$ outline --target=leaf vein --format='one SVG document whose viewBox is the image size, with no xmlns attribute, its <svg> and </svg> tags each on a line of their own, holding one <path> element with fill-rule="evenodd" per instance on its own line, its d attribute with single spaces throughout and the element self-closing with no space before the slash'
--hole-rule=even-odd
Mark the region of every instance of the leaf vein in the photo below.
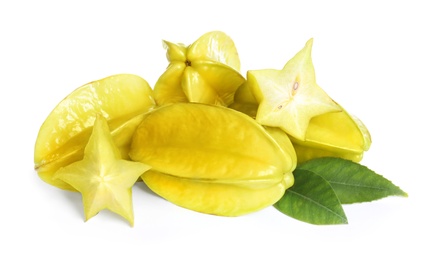
<svg viewBox="0 0 432 260">
<path fill-rule="evenodd" d="M 328 211 L 334 215 L 335 215 L 341 219 L 346 220 L 346 217 L 341 215 L 325 206 L 322 204 L 314 200 L 299 193 L 292 190 L 290 192 L 294 193 L 293 194 L 298 196 L 317 205 L 321 208 L 326 209 L 324 210 Z"/>
<path fill-rule="evenodd" d="M 358 184 L 354 184 L 341 182 L 333 181 L 329 180 L 328 182 L 331 184 L 337 184 L 352 187 L 370 188 L 372 189 L 381 190 L 386 191 L 384 190 L 389 190 L 389 189 L 381 187 L 375 186 L 364 185 Z"/>
</svg>

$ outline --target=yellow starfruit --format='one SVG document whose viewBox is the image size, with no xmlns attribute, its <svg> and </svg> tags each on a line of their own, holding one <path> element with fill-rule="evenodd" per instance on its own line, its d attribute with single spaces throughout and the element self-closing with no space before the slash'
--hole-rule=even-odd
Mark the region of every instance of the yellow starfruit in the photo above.
<svg viewBox="0 0 432 260">
<path fill-rule="evenodd" d="M 255 97 L 251 90 L 250 81 L 245 81 L 237 90 L 235 93 L 234 97 L 234 101 L 229 107 L 233 109 L 246 114 L 255 119 L 256 117 L 257 112 L 258 108 L 258 102 Z"/>
<path fill-rule="evenodd" d="M 168 68 L 158 79 L 154 87 L 154 93 L 157 104 L 161 105 L 179 102 L 195 102 L 227 106 L 232 103 L 235 91 L 245 80 L 240 72 L 240 63 L 237 50 L 231 38 L 223 32 L 217 31 L 213 31 L 205 34 L 189 46 L 181 44 L 176 44 L 168 41 L 164 41 L 164 45 L 167 50 L 167 58 L 169 62 Z"/>
<path fill-rule="evenodd" d="M 53 109 L 41 126 L 36 141 L 34 151 L 34 158 L 35 168 L 41 179 L 50 184 L 60 188 L 75 191 L 73 187 L 59 179 L 53 179 L 54 173 L 59 169 L 83 158 L 85 147 L 89 139 L 97 114 L 101 114 L 108 122 L 114 141 L 125 159 L 128 159 L 129 147 L 134 131 L 143 118 L 143 114 L 154 108 L 155 104 L 152 89 L 144 79 L 136 75 L 130 74 L 117 74 L 86 84 L 74 90 Z"/>
<path fill-rule="evenodd" d="M 349 113 L 341 107 L 342 111 L 320 115 L 311 119 L 306 132 L 305 140 L 301 140 L 291 137 L 294 146 L 297 152 L 298 162 L 301 163 L 314 158 L 323 157 L 338 157 L 350 160 L 358 163 L 362 160 L 364 152 L 370 148 L 371 142 L 371 137 L 369 132 L 365 125 L 357 118 Z"/>
<path fill-rule="evenodd" d="M 290 140 L 283 134 L 274 129 L 267 130 L 247 115 L 225 107 L 195 103 L 177 103 L 158 108 L 147 114 L 133 136 L 130 153 L 131 159 L 149 165 L 153 169 L 141 175 L 143 180 L 151 190 L 175 204 L 192 210 L 209 214 L 228 216 L 238 216 L 259 210 L 273 204 L 282 197 L 286 189 L 292 186 L 294 181 L 292 173 L 297 163 L 296 156 Z"/>
</svg>

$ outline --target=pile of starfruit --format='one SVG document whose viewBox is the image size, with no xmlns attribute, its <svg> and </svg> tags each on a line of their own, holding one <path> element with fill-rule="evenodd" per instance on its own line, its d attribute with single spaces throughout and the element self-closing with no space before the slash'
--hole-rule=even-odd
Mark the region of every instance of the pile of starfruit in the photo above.
<svg viewBox="0 0 432 260">
<path fill-rule="evenodd" d="M 35 168 L 40 178 L 47 183 L 62 189 L 81 193 L 86 221 L 105 208 L 122 216 L 133 226 L 132 186 L 141 180 L 155 193 L 174 204 L 198 212 L 222 216 L 238 216 L 255 212 L 273 205 L 279 211 L 298 220 L 314 224 L 333 224 L 348 223 L 342 205 L 370 201 L 393 195 L 408 196 L 405 192 L 388 180 L 359 163 L 371 144 L 371 137 L 365 125 L 346 110 L 317 85 L 311 55 L 312 39 L 280 69 L 248 70 L 245 76 L 240 73 L 240 60 L 234 41 L 223 32 L 215 31 L 204 34 L 190 45 L 163 41 L 169 64 L 153 87 L 139 75 L 125 74 L 114 75 L 82 85 L 64 98 L 52 111 L 43 123 L 37 137 L 34 153 Z"/>
</svg>

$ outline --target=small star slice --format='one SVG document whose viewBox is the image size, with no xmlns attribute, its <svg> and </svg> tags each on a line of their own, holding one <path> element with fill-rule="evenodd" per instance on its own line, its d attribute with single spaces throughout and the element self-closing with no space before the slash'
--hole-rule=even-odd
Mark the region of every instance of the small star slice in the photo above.
<svg viewBox="0 0 432 260">
<path fill-rule="evenodd" d="M 302 50 L 297 53 L 292 59 L 288 61 L 282 70 L 275 70 L 271 69 L 248 71 L 247 76 L 250 86 L 259 104 L 256 119 L 259 124 L 281 128 L 288 134 L 300 140 L 304 140 L 309 121 L 314 117 L 323 114 L 331 112 L 341 111 L 341 107 L 335 102 L 316 84 L 315 73 L 311 57 L 312 39 L 310 39 Z"/>
</svg>

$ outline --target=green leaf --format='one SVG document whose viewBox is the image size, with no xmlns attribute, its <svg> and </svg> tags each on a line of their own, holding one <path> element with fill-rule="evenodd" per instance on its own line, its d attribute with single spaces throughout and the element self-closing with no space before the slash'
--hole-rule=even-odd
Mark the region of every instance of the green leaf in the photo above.
<svg viewBox="0 0 432 260">
<path fill-rule="evenodd" d="M 291 188 L 287 189 L 284 195 L 274 206 L 281 212 L 300 221 L 318 225 L 343 224 L 347 224 L 348 222 L 340 202 L 331 186 L 325 179 L 311 171 L 302 169 L 296 169 L 294 172 L 295 183 Z"/>
<path fill-rule="evenodd" d="M 342 204 L 347 204 L 363 202 L 367 202 L 383 198 L 389 196 L 407 196 L 407 194 L 397 186 L 387 179 L 364 166 L 348 160 L 339 158 L 328 157 L 326 158 L 319 158 L 308 161 L 297 167 L 300 169 L 311 171 L 321 176 L 328 181 L 333 188 Z"/>
</svg>

